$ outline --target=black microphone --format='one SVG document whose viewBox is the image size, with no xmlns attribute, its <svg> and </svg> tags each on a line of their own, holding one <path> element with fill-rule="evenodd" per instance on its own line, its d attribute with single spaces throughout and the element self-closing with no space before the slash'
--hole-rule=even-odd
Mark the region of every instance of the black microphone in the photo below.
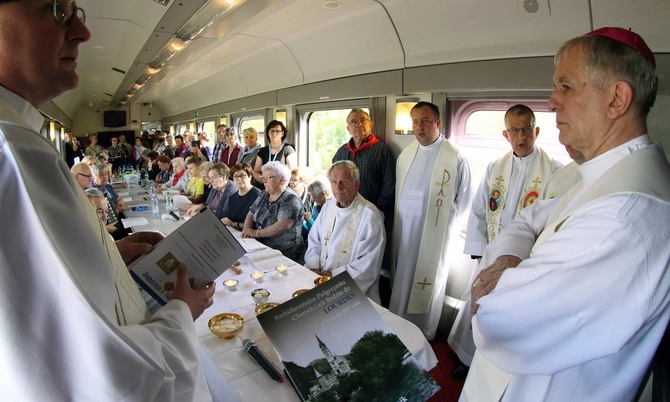
<svg viewBox="0 0 670 402">
<path fill-rule="evenodd" d="M 274 365 L 274 364 L 265 357 L 255 343 L 249 339 L 245 339 L 243 342 L 243 346 L 247 354 L 261 366 L 272 379 L 281 383 L 282 383 L 284 379 L 281 374 Z"/>
</svg>

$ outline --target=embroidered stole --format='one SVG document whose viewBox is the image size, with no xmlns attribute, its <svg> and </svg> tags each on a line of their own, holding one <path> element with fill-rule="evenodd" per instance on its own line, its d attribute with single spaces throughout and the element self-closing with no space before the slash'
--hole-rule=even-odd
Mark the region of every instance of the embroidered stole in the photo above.
<svg viewBox="0 0 670 402">
<path fill-rule="evenodd" d="M 350 207 L 351 211 L 345 219 L 347 220 L 345 225 L 344 232 L 341 237 L 338 246 L 333 250 L 330 244 L 334 229 L 339 208 L 335 200 L 333 200 L 333 205 L 329 212 L 326 222 L 327 231 L 322 243 L 320 258 L 320 269 L 329 271 L 349 263 L 351 257 L 351 253 L 365 208 L 366 200 L 358 193 Z M 326 261 L 329 255 L 333 256 L 332 265 L 326 266 Z M 336 253 L 332 255 L 333 251 Z"/>
<path fill-rule="evenodd" d="M 443 249 L 446 245 L 449 232 L 448 228 L 451 205 L 454 197 L 454 185 L 457 178 L 458 148 L 445 139 L 440 145 L 439 153 L 428 184 L 429 188 L 429 195 L 428 206 L 421 235 L 421 242 L 414 277 L 412 283 L 407 309 L 407 314 L 426 314 L 429 310 L 439 267 L 447 263 L 443 258 Z M 402 192 L 405 180 L 420 146 L 418 142 L 414 140 L 401 154 L 397 161 L 396 202 L 396 215 L 398 199 Z"/>
<path fill-rule="evenodd" d="M 581 181 L 569 191 L 550 215 L 546 225 L 536 241 L 531 252 L 531 257 L 536 247 L 543 243 L 559 230 L 566 220 L 576 211 L 604 197 L 624 193 L 643 193 L 670 202 L 670 168 L 663 152 L 658 145 L 652 144 L 644 148 L 629 154 L 595 181 L 585 192 L 581 193 L 582 188 Z M 471 374 L 473 381 L 463 390 L 469 400 L 500 400 L 512 376 L 493 364 L 478 351 L 474 357 L 478 362 Z M 472 322 L 476 338 L 478 334 L 476 320 Z M 569 202 L 582 193 L 574 203 Z M 489 394 L 485 398 L 481 392 L 485 391 Z M 573 204 L 567 209 L 568 204 Z"/>
<path fill-rule="evenodd" d="M 489 187 L 487 193 L 489 197 L 489 207 L 487 211 L 487 229 L 486 236 L 487 244 L 490 243 L 501 230 L 500 223 L 501 213 L 504 208 L 508 191 L 507 190 L 512 176 L 513 158 L 513 152 L 511 151 L 502 158 L 494 163 L 489 180 Z M 543 191 L 552 174 L 552 159 L 541 149 L 536 147 L 534 152 L 539 154 L 528 156 L 532 158 L 523 186 L 520 199 L 513 201 L 517 203 L 515 216 L 519 214 L 522 209 L 532 204 L 535 200 L 544 198 Z"/>
</svg>

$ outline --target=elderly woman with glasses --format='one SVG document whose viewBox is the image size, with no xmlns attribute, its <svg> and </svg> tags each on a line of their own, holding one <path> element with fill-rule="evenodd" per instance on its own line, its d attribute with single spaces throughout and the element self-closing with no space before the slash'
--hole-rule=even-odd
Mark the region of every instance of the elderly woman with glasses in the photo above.
<svg viewBox="0 0 670 402">
<path fill-rule="evenodd" d="M 265 132 L 267 145 L 258 151 L 255 163 L 254 172 L 254 177 L 258 183 L 262 183 L 261 174 L 262 176 L 261 167 L 271 161 L 277 161 L 288 166 L 289 170 L 297 166 L 297 155 L 295 149 L 290 145 L 284 142 L 287 130 L 284 124 L 277 120 L 273 120 L 267 126 Z"/>
<path fill-rule="evenodd" d="M 127 234 L 120 223 L 121 215 L 120 215 L 124 208 L 123 199 L 119 197 L 109 182 L 109 174 L 105 166 L 99 164 L 92 167 L 91 171 L 93 178 L 90 188 L 99 190 L 108 201 L 108 205 L 106 225 L 109 232 L 110 232 L 116 241 L 128 235 Z M 111 231 L 112 225 L 117 229 Z"/>
<path fill-rule="evenodd" d="M 105 226 L 108 233 L 113 234 L 119 229 L 116 225 L 116 222 L 110 222 L 110 205 L 108 201 L 103 192 L 96 188 L 89 188 L 84 191 L 93 206 L 96 210 L 98 217 Z"/>
<path fill-rule="evenodd" d="M 304 249 L 304 244 L 301 232 L 303 221 L 303 212 L 301 199 L 288 187 L 290 176 L 290 169 L 278 161 L 271 161 L 262 166 L 262 180 L 265 185 L 265 189 L 252 205 L 245 219 L 242 236 L 246 238 L 255 238 L 266 245 L 280 251 L 285 256 L 295 261 L 299 259 Z"/>
<path fill-rule="evenodd" d="M 224 163 L 216 163 L 206 162 L 201 166 L 203 173 L 202 178 L 206 177 L 211 186 L 211 190 L 204 203 L 191 205 L 187 210 L 187 214 L 191 217 L 207 207 L 213 210 L 219 219 L 223 217 L 222 212 L 226 201 L 231 194 L 235 193 L 235 188 L 231 180 L 229 180 L 229 169 Z"/>
<path fill-rule="evenodd" d="M 261 193 L 261 190 L 251 185 L 251 180 L 253 171 L 250 165 L 243 163 L 238 163 L 231 168 L 231 176 L 237 191 L 229 196 L 224 205 L 221 220 L 225 225 L 233 227 L 242 231 L 245 219 L 249 211 L 251 206 Z"/>
</svg>

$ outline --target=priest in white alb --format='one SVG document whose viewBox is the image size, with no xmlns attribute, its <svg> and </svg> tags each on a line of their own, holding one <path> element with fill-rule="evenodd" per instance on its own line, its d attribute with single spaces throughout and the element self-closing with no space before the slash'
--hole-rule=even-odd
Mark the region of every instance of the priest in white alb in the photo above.
<svg viewBox="0 0 670 402">
<path fill-rule="evenodd" d="M 555 112 L 561 144 L 584 154 L 584 161 L 579 168 L 582 179 L 561 197 L 540 201 L 525 209 L 485 250 L 481 265 L 486 268 L 479 272 L 472 285 L 473 336 L 477 348 L 460 400 L 481 402 L 506 401 L 637 401 L 636 395 L 667 326 L 670 315 L 670 249 L 667 244 L 667 224 L 670 220 L 670 168 L 662 148 L 652 143 L 647 133 L 646 117 L 654 103 L 658 86 L 654 55 L 638 34 L 623 28 L 601 28 L 561 45 L 555 59 L 554 90 L 548 102 L 549 109 Z"/>
<path fill-rule="evenodd" d="M 347 271 L 366 295 L 375 302 L 380 303 L 378 282 L 385 245 L 384 217 L 377 208 L 358 193 L 360 182 L 360 171 L 352 161 L 337 161 L 329 168 L 328 175 L 332 188 L 333 198 L 326 202 L 309 232 L 308 241 L 308 248 L 305 255 L 305 267 L 309 268 L 320 275 L 331 276 Z"/>
<path fill-rule="evenodd" d="M 535 144 L 541 129 L 536 126 L 535 114 L 527 105 L 517 104 L 508 109 L 504 116 L 505 129 L 501 133 L 513 148 L 501 158 L 491 162 L 474 197 L 468 220 L 464 253 L 471 255 L 473 259 L 481 258 L 485 246 L 509 224 L 519 212 L 539 199 L 545 199 L 545 189 L 552 175 L 561 167 L 561 163 L 551 158 L 546 152 Z M 474 353 L 474 346 L 470 324 L 471 316 L 467 307 L 460 309 L 448 339 L 449 344 L 460 360 L 452 372 L 452 377 L 464 378 Z M 466 292 L 465 299 L 469 296 Z"/>
<path fill-rule="evenodd" d="M 530 108 L 522 104 L 517 104 L 508 109 L 504 117 L 505 128 L 503 135 L 513 149 L 501 158 L 490 163 L 480 185 L 475 194 L 468 222 L 464 253 L 476 257 L 481 257 L 485 246 L 504 228 L 508 225 L 521 210 L 539 199 L 544 199 L 544 190 L 550 178 L 563 164 L 551 158 L 546 152 L 535 144 L 541 130 L 536 125 L 535 115 Z"/>
<path fill-rule="evenodd" d="M 450 237 L 461 229 L 461 219 L 469 207 L 471 198 L 471 178 L 468 164 L 455 145 L 446 140 L 439 132 L 441 122 L 437 106 L 428 102 L 418 102 L 410 112 L 416 140 L 405 149 L 398 158 L 396 170 L 396 206 L 395 210 L 392 291 L 389 310 L 417 325 L 429 340 L 434 338 L 442 311 L 449 269 L 449 260 L 447 254 Z"/>
</svg>

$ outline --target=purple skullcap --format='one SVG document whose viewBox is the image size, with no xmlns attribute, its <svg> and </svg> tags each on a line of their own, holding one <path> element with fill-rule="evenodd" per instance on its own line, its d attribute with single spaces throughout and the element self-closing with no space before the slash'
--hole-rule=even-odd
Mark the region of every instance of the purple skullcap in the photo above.
<svg viewBox="0 0 670 402">
<path fill-rule="evenodd" d="M 653 53 L 641 37 L 630 29 L 627 30 L 623 28 L 615 27 L 603 27 L 585 34 L 585 36 L 592 35 L 603 36 L 627 45 L 639 52 L 642 56 L 652 63 L 654 67 L 656 66 L 655 57 Z"/>
</svg>

